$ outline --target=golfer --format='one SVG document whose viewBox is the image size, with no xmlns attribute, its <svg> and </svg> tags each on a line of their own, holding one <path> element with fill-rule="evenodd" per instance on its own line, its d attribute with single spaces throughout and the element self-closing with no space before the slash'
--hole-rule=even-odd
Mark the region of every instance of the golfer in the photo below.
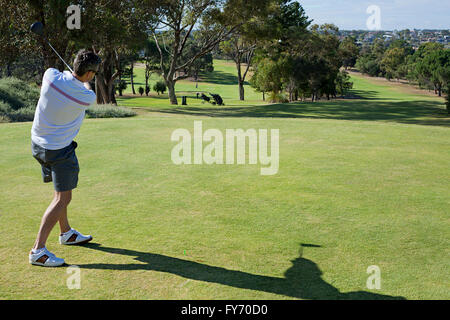
<svg viewBox="0 0 450 320">
<path fill-rule="evenodd" d="M 29 262 L 34 265 L 53 267 L 65 264 L 64 259 L 57 257 L 46 248 L 46 241 L 55 224 L 59 222 L 60 229 L 59 244 L 66 245 L 82 244 L 93 240 L 90 235 L 86 236 L 71 228 L 68 221 L 67 209 L 72 197 L 72 190 L 77 187 L 79 166 L 75 151 L 77 143 L 73 140 L 78 133 L 85 115 L 86 108 L 96 100 L 96 95 L 90 88 L 88 82 L 92 80 L 98 71 L 101 59 L 91 51 L 81 50 L 77 55 L 74 62 L 74 72 L 67 71 L 61 72 L 53 68 L 48 69 L 44 75 L 40 94 L 31 131 L 31 147 L 33 157 L 40 163 L 44 183 L 53 182 L 55 191 L 53 200 L 45 212 L 42 219 L 35 243 L 29 255 Z"/>
</svg>

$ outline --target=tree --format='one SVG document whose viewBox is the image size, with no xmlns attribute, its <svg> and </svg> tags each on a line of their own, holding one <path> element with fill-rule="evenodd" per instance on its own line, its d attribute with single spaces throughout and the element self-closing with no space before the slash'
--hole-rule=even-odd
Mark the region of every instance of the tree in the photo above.
<svg viewBox="0 0 450 320">
<path fill-rule="evenodd" d="M 124 77 L 129 77 L 132 91 L 132 94 L 136 94 L 134 83 L 134 65 L 137 60 L 138 60 L 139 56 L 137 52 L 138 50 L 135 48 L 129 48 L 129 50 L 124 50 L 120 57 L 120 64 L 122 72 L 119 76 L 119 78 Z"/>
<path fill-rule="evenodd" d="M 446 49 L 441 49 L 439 50 L 435 50 L 425 55 L 425 56 L 422 60 L 418 62 L 417 67 L 417 71 L 421 78 L 433 85 L 439 96 L 441 96 L 443 88 L 446 88 L 448 83 L 450 82 L 450 50 Z"/>
<path fill-rule="evenodd" d="M 309 81 L 313 100 L 325 94 L 328 100 L 331 96 L 336 97 L 336 78 L 342 65 L 342 61 L 339 49 L 340 42 L 338 36 L 339 29 L 335 25 L 329 24 L 325 24 L 320 26 L 316 25 L 312 26 L 312 32 L 311 39 L 308 46 L 305 48 L 309 51 L 308 57 L 309 63 L 305 64 L 310 68 L 310 74 Z"/>
<path fill-rule="evenodd" d="M 189 77 L 193 77 L 196 82 L 196 87 L 198 87 L 198 80 L 201 73 L 208 73 L 214 71 L 213 60 L 213 56 L 211 52 L 209 52 L 193 61 L 193 62 L 184 69 L 179 72 Z M 198 43 L 200 42 L 196 38 L 196 33 L 194 32 L 192 36 L 188 38 L 185 49 L 179 60 L 180 64 L 183 64 L 190 59 L 195 56 L 200 49 Z"/>
<path fill-rule="evenodd" d="M 121 96 L 123 95 L 123 91 L 126 90 L 127 86 L 127 85 L 126 81 L 122 80 L 118 80 L 117 82 L 116 80 L 116 84 L 115 87 L 118 92 L 119 90 L 119 95 Z"/>
<path fill-rule="evenodd" d="M 255 51 L 258 45 L 271 40 L 273 36 L 273 30 L 269 27 L 276 25 L 280 21 L 274 21 L 273 14 L 276 10 L 272 10 L 271 14 L 263 15 L 247 21 L 236 29 L 227 39 L 220 44 L 220 50 L 225 56 L 225 57 L 234 61 L 236 66 L 237 74 L 237 79 L 240 101 L 245 99 L 244 83 L 251 66 Z M 279 2 L 278 10 L 282 9 L 284 1 Z"/>
<path fill-rule="evenodd" d="M 337 75 L 336 79 L 336 83 L 337 91 L 342 97 L 346 95 L 349 90 L 353 88 L 353 82 L 350 81 L 350 77 L 348 73 L 344 70 L 341 70 Z"/>
<path fill-rule="evenodd" d="M 379 76 L 384 74 L 381 67 L 381 62 L 384 56 L 386 50 L 386 46 L 383 40 L 376 38 L 370 46 L 363 48 L 359 57 L 356 62 L 355 67 L 361 72 L 367 74 L 371 76 Z"/>
<path fill-rule="evenodd" d="M 303 56 L 305 44 L 309 41 L 310 37 L 307 27 L 309 26 L 310 22 L 299 2 L 281 1 L 276 4 L 268 19 L 261 20 L 263 26 L 259 25 L 253 28 L 256 32 L 254 39 L 259 39 L 258 44 L 258 48 L 255 52 L 254 60 L 252 67 L 254 73 L 249 83 L 258 91 L 263 92 L 263 98 L 266 92 L 270 92 L 270 99 L 273 101 L 282 101 L 286 99 L 282 94 L 283 89 L 289 92 L 289 100 L 296 100 L 298 96 L 298 88 L 303 80 L 295 75 L 302 72 L 298 67 L 302 65 L 297 58 Z"/>
<path fill-rule="evenodd" d="M 153 87 L 153 90 L 158 93 L 159 96 L 160 92 L 162 95 L 167 89 L 166 85 L 164 81 L 158 81 L 158 83 L 157 81 Z"/>
<path fill-rule="evenodd" d="M 280 59 L 276 61 L 272 60 L 268 58 L 261 58 L 257 63 L 257 67 L 250 81 L 251 86 L 255 88 L 258 91 L 263 92 L 270 92 L 271 96 L 270 98 L 271 102 L 281 102 L 279 94 L 282 90 L 283 86 L 283 72 L 285 68 L 282 66 L 287 62 Z"/>
<path fill-rule="evenodd" d="M 432 89 L 433 87 L 427 80 L 423 78 L 418 71 L 417 66 L 423 59 L 427 55 L 434 51 L 444 49 L 444 47 L 441 43 L 427 42 L 429 43 L 422 44 L 412 55 L 408 56 L 406 65 L 407 71 L 407 79 L 411 82 L 418 82 L 420 86 L 424 86 Z"/>
<path fill-rule="evenodd" d="M 16 1 L 0 0 L 0 65 L 6 65 L 6 71 L 7 75 L 12 75 L 12 65 L 18 62 L 22 64 L 27 61 L 24 72 L 32 76 L 38 74 L 37 78 L 42 79 L 43 74 L 48 67 L 55 67 L 63 71 L 64 65 L 48 45 L 45 39 L 51 42 L 53 46 L 66 61 L 70 58 L 74 50 L 70 40 L 72 39 L 69 31 L 66 26 L 66 11 L 68 6 L 74 2 L 67 0 L 20 0 Z M 36 36 L 29 32 L 30 25 L 36 21 L 41 21 L 44 26 L 44 38 Z"/>
<path fill-rule="evenodd" d="M 156 44 L 156 42 L 152 39 L 148 39 L 145 41 L 144 48 L 144 56 L 145 68 L 144 72 L 145 76 L 145 89 L 147 97 L 150 90 L 146 90 L 150 88 L 148 83 L 151 73 L 158 70 L 158 50 Z"/>
<path fill-rule="evenodd" d="M 353 37 L 345 37 L 343 41 L 340 43 L 339 48 L 340 53 L 342 58 L 342 64 L 345 69 L 349 68 L 354 67 L 359 54 L 359 48 L 356 43 L 356 39 Z"/>
<path fill-rule="evenodd" d="M 157 4 L 156 0 L 139 1 L 135 0 L 119 1 L 100 0 L 98 1 L 81 1 L 83 16 L 80 30 L 74 30 L 70 33 L 76 40 L 77 46 L 89 47 L 103 59 L 96 77 L 95 86 L 98 104 L 107 103 L 116 104 L 113 87 L 115 79 L 117 79 L 123 71 L 120 62 L 122 55 L 127 55 L 141 45 L 148 36 L 147 31 Z"/>
<path fill-rule="evenodd" d="M 171 104 L 178 104 L 175 92 L 175 85 L 178 80 L 188 77 L 183 71 L 188 68 L 196 60 L 211 51 L 232 32 L 246 21 L 259 14 L 270 0 L 185 0 L 181 1 L 173 0 L 165 0 L 157 11 L 157 22 L 152 31 L 152 35 L 155 40 L 160 56 L 160 69 L 167 86 Z M 198 52 L 186 61 L 180 64 L 180 60 L 188 40 L 197 25 Z"/>
<path fill-rule="evenodd" d="M 226 56 L 234 61 L 236 66 L 237 72 L 237 79 L 239 90 L 239 97 L 242 102 L 245 98 L 244 87 L 245 79 L 250 68 L 252 60 L 256 47 L 257 47 L 255 42 L 247 41 L 241 36 L 236 33 L 230 39 L 225 41 L 221 43 L 221 48 L 223 52 Z M 245 68 L 242 74 L 242 64 L 245 64 Z"/>
<path fill-rule="evenodd" d="M 449 115 L 450 113 L 450 81 L 448 84 L 447 82 L 446 94 L 447 92 L 446 99 L 446 108 Z"/>
<path fill-rule="evenodd" d="M 404 48 L 395 47 L 386 51 L 383 58 L 380 63 L 382 71 L 384 72 L 385 76 L 388 80 L 395 78 L 399 79 L 406 74 L 403 71 L 405 70 L 401 67 L 405 65 L 406 57 L 406 53 Z"/>
</svg>

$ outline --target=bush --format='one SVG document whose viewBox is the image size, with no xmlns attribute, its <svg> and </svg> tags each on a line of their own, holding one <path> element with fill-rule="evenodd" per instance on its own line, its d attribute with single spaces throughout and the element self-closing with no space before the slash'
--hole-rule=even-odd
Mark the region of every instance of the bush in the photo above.
<svg viewBox="0 0 450 320">
<path fill-rule="evenodd" d="M 126 90 L 127 86 L 127 84 L 125 80 L 116 80 L 115 85 L 115 89 L 116 93 L 118 91 L 120 96 L 124 95 L 123 94 L 123 91 Z"/>
<path fill-rule="evenodd" d="M 271 92 L 269 95 L 269 98 L 270 102 L 277 103 L 288 103 L 289 101 L 286 96 L 285 94 L 281 93 L 275 93 Z"/>
<path fill-rule="evenodd" d="M 164 81 L 159 81 L 154 85 L 153 90 L 158 93 L 158 96 L 161 92 L 163 94 L 167 89 L 166 85 Z"/>
<path fill-rule="evenodd" d="M 13 122 L 32 121 L 34 118 L 35 109 L 39 98 L 40 92 L 38 88 L 31 86 L 25 82 L 16 78 L 4 78 L 0 80 L 0 122 Z"/>
<path fill-rule="evenodd" d="M 10 77 L 12 78 L 6 78 L 0 79 L 0 101 L 7 104 L 13 110 L 17 110 L 22 108 L 31 107 L 35 108 L 39 99 L 40 93 L 39 89 L 31 86 L 25 82 L 16 78 Z"/>
<path fill-rule="evenodd" d="M 8 104 L 3 101 L 0 100 L 0 115 L 4 115 L 9 114 L 12 110 L 12 109 Z"/>
<path fill-rule="evenodd" d="M 143 87 L 139 87 L 138 91 L 141 96 L 144 94 L 144 88 Z"/>
<path fill-rule="evenodd" d="M 10 122 L 10 119 L 7 117 L 0 115 L 0 123 L 6 123 Z"/>
<path fill-rule="evenodd" d="M 8 118 L 9 118 L 11 122 L 18 122 L 33 121 L 35 112 L 35 107 L 25 107 L 27 108 L 23 108 L 16 110 L 14 110 L 8 114 Z"/>
<path fill-rule="evenodd" d="M 131 117 L 136 115 L 136 113 L 128 108 L 115 106 L 113 105 L 92 105 L 86 110 L 86 114 L 88 118 L 118 118 Z"/>
</svg>

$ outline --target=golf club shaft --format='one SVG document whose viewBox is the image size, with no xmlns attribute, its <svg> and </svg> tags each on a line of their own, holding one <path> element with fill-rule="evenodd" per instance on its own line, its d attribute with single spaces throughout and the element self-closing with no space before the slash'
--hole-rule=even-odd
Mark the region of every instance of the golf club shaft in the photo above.
<svg viewBox="0 0 450 320">
<path fill-rule="evenodd" d="M 47 41 L 48 44 L 53 50 L 56 54 L 61 60 L 68 68 L 73 74 L 73 70 L 71 68 L 63 59 L 53 47 L 50 43 L 51 42 Z"/>
</svg>

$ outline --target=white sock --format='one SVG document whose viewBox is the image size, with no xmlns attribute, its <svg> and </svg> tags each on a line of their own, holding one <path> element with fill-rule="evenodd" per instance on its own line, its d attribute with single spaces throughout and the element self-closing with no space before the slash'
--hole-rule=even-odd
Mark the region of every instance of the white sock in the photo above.
<svg viewBox="0 0 450 320">
<path fill-rule="evenodd" d="M 31 250 L 33 254 L 36 254 L 45 249 L 45 247 L 37 249 L 33 249 Z"/>
<path fill-rule="evenodd" d="M 70 229 L 70 230 L 64 233 L 61 233 L 61 237 L 62 236 L 66 235 L 72 231 L 72 229 Z"/>
</svg>

